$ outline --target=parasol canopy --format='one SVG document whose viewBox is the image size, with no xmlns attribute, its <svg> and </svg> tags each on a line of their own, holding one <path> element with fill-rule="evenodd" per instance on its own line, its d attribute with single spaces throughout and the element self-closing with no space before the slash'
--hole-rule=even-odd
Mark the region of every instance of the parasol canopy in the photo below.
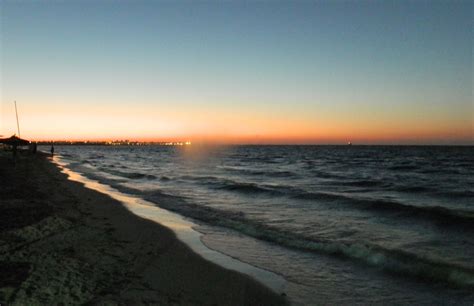
<svg viewBox="0 0 474 306">
<path fill-rule="evenodd" d="M 15 135 L 12 136 L 8 138 L 0 139 L 0 143 L 1 143 L 13 146 L 22 146 L 29 145 L 30 143 L 30 141 L 23 139 L 20 138 Z"/>
</svg>

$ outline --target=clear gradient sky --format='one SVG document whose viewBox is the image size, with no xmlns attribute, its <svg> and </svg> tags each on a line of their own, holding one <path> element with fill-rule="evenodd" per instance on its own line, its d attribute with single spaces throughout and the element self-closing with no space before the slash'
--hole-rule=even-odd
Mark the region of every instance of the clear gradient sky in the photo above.
<svg viewBox="0 0 474 306">
<path fill-rule="evenodd" d="M 474 138 L 473 69 L 473 1 L 213 1 L 209 2 L 173 1 L 9 1 L 1 0 L 1 100 L 0 133 L 8 137 L 16 131 L 13 101 L 18 101 L 22 137 L 35 140 L 64 139 L 113 139 L 213 141 L 232 143 L 359 143 L 473 144 Z"/>
</svg>

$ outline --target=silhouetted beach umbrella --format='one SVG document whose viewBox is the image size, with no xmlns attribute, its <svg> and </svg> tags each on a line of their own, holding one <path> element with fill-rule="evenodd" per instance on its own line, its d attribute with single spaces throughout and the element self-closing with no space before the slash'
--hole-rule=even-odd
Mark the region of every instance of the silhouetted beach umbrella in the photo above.
<svg viewBox="0 0 474 306">
<path fill-rule="evenodd" d="M 12 136 L 8 138 L 0 139 L 0 143 L 1 143 L 13 146 L 22 146 L 29 145 L 30 143 L 30 141 L 23 139 L 20 138 L 15 135 Z"/>
</svg>

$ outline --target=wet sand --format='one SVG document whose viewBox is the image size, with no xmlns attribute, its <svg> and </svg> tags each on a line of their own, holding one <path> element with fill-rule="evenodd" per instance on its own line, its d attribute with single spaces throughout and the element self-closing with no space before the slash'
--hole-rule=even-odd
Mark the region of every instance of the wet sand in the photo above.
<svg viewBox="0 0 474 306">
<path fill-rule="evenodd" d="M 43 155 L 20 154 L 16 166 L 12 163 L 10 155 L 0 151 L 0 276 L 0 303 L 12 305 L 81 304 L 115 304 L 132 305 L 149 304 L 172 305 L 279 305 L 287 303 L 285 299 L 249 277 L 234 271 L 227 270 L 203 259 L 176 238 L 173 232 L 167 228 L 132 214 L 117 201 L 104 194 L 86 188 L 80 183 L 69 181 L 65 175 Z"/>
</svg>

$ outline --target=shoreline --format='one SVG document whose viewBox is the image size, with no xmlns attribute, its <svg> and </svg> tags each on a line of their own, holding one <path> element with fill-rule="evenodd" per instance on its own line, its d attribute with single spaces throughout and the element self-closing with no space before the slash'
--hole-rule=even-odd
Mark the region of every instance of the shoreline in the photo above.
<svg viewBox="0 0 474 306">
<path fill-rule="evenodd" d="M 68 175 L 68 180 L 79 182 L 89 189 L 95 190 L 112 198 L 118 201 L 129 211 L 135 215 L 144 219 L 150 220 L 173 231 L 176 237 L 194 252 L 206 260 L 218 265 L 223 268 L 236 271 L 249 276 L 258 281 L 278 294 L 285 294 L 286 280 L 281 276 L 270 271 L 259 268 L 229 256 L 216 250 L 210 248 L 201 241 L 202 234 L 194 229 L 197 225 L 191 220 L 176 213 L 160 207 L 156 204 L 135 196 L 123 193 L 121 191 L 92 179 L 87 178 L 84 174 L 69 169 L 65 163 L 56 155 L 52 162 L 59 167 L 64 174 Z"/>
<path fill-rule="evenodd" d="M 282 305 L 287 304 L 287 300 L 247 275 L 221 267 L 203 258 L 178 239 L 171 230 L 164 226 L 137 216 L 131 212 L 120 202 L 105 194 L 86 188 L 83 184 L 69 180 L 65 174 L 43 154 L 31 155 L 22 152 L 16 165 L 12 165 L 10 157 L 1 151 L 0 156 L 1 183 L 0 192 L 0 210 L 7 220 L 0 228 L 0 271 L 5 277 L 0 283 L 0 303 L 13 304 L 53 304 L 61 302 L 68 304 L 96 303 L 131 304 L 215 304 L 237 305 L 250 304 Z"/>
</svg>

